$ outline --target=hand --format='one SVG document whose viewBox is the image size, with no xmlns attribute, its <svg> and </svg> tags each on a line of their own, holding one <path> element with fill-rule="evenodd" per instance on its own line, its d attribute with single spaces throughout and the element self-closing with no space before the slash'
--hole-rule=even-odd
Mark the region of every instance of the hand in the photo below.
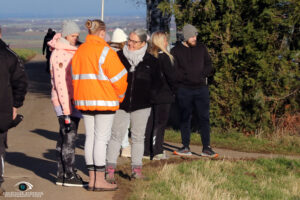
<svg viewBox="0 0 300 200">
<path fill-rule="evenodd" d="M 17 114 L 17 108 L 13 107 L 13 120 L 16 118 Z"/>
</svg>

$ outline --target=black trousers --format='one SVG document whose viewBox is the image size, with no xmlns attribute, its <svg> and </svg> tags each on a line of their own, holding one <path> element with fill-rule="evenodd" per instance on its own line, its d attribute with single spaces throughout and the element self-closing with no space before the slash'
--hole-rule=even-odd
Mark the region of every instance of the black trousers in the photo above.
<svg viewBox="0 0 300 200">
<path fill-rule="evenodd" d="M 208 86 L 204 86 L 198 89 L 179 88 L 177 94 L 177 99 L 179 107 L 180 113 L 180 127 L 183 147 L 189 147 L 190 142 L 191 128 L 191 124 L 192 112 L 195 107 L 196 111 L 199 118 L 199 122 L 202 142 L 204 148 L 210 145 L 210 133 L 209 110 L 209 103 L 210 103 Z"/>
<path fill-rule="evenodd" d="M 71 131 L 67 133 L 65 130 L 64 116 L 59 116 L 58 119 L 60 127 L 59 132 L 59 136 L 56 147 L 57 164 L 58 168 L 57 173 L 57 177 L 67 177 L 71 176 L 74 172 L 75 156 L 75 149 L 77 136 L 77 132 L 80 119 L 80 118 L 71 117 Z"/>
<path fill-rule="evenodd" d="M 7 147 L 7 132 L 3 132 L 5 133 L 0 133 L 0 187 L 1 185 L 4 181 L 3 177 L 4 173 L 4 164 L 6 151 L 5 150 Z"/>
<path fill-rule="evenodd" d="M 167 125 L 169 117 L 169 113 L 171 106 L 171 104 L 159 104 L 153 106 L 151 112 L 147 125 L 146 130 L 145 137 L 145 141 L 144 156 L 150 156 L 152 157 L 158 154 L 162 154 L 163 152 L 164 135 L 165 129 Z"/>
</svg>

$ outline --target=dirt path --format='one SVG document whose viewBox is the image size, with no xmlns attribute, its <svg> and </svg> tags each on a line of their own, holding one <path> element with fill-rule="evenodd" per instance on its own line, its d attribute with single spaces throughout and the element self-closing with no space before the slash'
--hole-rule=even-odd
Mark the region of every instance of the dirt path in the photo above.
<svg viewBox="0 0 300 200">
<path fill-rule="evenodd" d="M 29 92 L 26 97 L 24 105 L 19 111 L 24 117 L 24 121 L 16 128 L 9 131 L 8 142 L 9 148 L 7 152 L 5 170 L 5 180 L 4 187 L 8 193 L 18 191 L 15 185 L 21 181 L 27 181 L 33 185 L 31 192 L 42 192 L 42 199 L 61 199 L 62 197 L 66 200 L 89 199 L 113 199 L 115 192 L 104 192 L 100 193 L 88 192 L 81 188 L 55 186 L 56 166 L 55 145 L 56 145 L 58 126 L 57 119 L 53 110 L 50 98 L 50 77 L 45 71 L 45 60 L 42 55 L 38 55 L 25 65 L 29 80 Z M 85 168 L 84 153 L 84 126 L 82 120 L 79 129 L 79 134 L 76 155 L 76 166 L 80 175 L 86 180 L 88 180 L 87 171 Z M 247 153 L 221 149 L 214 149 L 219 153 L 221 158 L 254 158 L 263 157 L 268 158 L 277 157 L 280 155 L 251 153 Z M 172 151 L 181 145 L 169 143 L 165 146 L 170 157 L 173 157 Z M 202 148 L 198 146 L 191 146 L 194 156 L 198 158 Z M 120 163 L 129 162 L 129 159 L 120 159 Z M 300 156 L 293 156 L 293 158 L 300 158 Z"/>
<path fill-rule="evenodd" d="M 8 140 L 9 149 L 7 151 L 5 169 L 5 178 L 4 187 L 8 193 L 18 191 L 14 185 L 21 181 L 27 181 L 33 185 L 31 192 L 43 192 L 42 199 L 50 200 L 55 199 L 75 200 L 92 199 L 113 199 L 114 192 L 106 192 L 98 193 L 86 191 L 82 188 L 55 186 L 56 174 L 56 163 L 55 148 L 57 139 L 58 123 L 50 99 L 50 77 L 45 71 L 45 61 L 42 55 L 37 55 L 33 60 L 25 65 L 30 82 L 29 89 L 24 105 L 19 111 L 24 117 L 24 121 L 16 128 L 9 131 Z M 87 171 L 85 168 L 83 144 L 84 144 L 83 125 L 81 122 L 79 133 L 79 139 L 76 151 L 76 165 L 78 169 L 78 173 L 87 181 Z M 20 198 L 11 198 L 15 200 Z"/>
</svg>

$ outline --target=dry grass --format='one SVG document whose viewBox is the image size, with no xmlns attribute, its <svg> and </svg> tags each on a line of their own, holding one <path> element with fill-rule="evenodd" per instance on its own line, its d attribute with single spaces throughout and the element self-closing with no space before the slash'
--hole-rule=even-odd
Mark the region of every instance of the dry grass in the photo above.
<svg viewBox="0 0 300 200">
<path fill-rule="evenodd" d="M 261 159 L 254 161 L 237 161 L 215 160 L 201 160 L 190 162 L 186 162 L 179 164 L 166 164 L 161 166 L 146 168 L 146 174 L 150 177 L 150 181 L 138 181 L 133 184 L 132 193 L 129 199 L 162 200 L 168 199 L 189 200 L 216 199 L 220 200 L 268 199 L 300 199 L 300 160 L 290 160 L 281 158 L 279 159 Z"/>
</svg>

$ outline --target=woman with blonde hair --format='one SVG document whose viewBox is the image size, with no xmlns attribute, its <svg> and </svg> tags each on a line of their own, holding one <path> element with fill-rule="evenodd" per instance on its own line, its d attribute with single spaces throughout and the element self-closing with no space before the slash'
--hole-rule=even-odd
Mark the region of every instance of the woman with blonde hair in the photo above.
<svg viewBox="0 0 300 200">
<path fill-rule="evenodd" d="M 127 72 L 115 51 L 111 49 L 104 39 L 106 34 L 106 28 L 104 23 L 100 20 L 89 20 L 85 23 L 89 33 L 86 38 L 86 42 L 79 47 L 73 59 L 72 66 L 72 73 L 74 92 L 74 99 L 75 107 L 82 112 L 85 125 L 86 134 L 85 147 L 85 158 L 87 167 L 89 171 L 89 181 L 88 190 L 99 191 L 117 190 L 117 185 L 106 182 L 105 177 L 106 151 L 108 141 L 111 135 L 111 129 L 116 111 L 119 109 L 119 104 L 123 101 L 127 85 Z"/>
<path fill-rule="evenodd" d="M 168 45 L 168 35 L 163 32 L 154 32 L 151 37 L 151 43 L 150 52 L 154 57 L 158 58 L 161 75 L 162 84 L 155 97 L 150 117 L 148 121 L 146 132 L 145 147 L 144 155 L 156 160 L 162 159 L 166 159 L 166 156 L 163 150 L 164 134 L 165 129 L 168 121 L 170 108 L 172 103 L 175 99 L 176 86 L 175 83 L 175 72 L 174 59 L 167 49 Z"/>
</svg>

